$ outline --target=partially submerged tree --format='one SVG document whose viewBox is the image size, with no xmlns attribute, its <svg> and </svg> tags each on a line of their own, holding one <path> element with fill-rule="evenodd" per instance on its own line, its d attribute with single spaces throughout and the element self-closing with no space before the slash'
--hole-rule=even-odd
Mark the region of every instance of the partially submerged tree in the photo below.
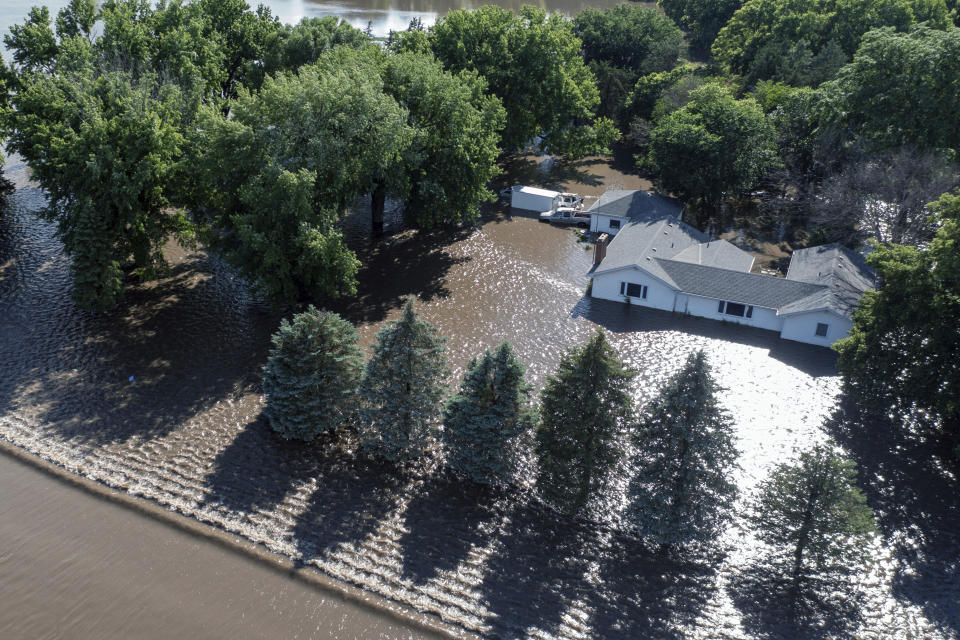
<svg viewBox="0 0 960 640">
<path fill-rule="evenodd" d="M 876 528 L 873 512 L 866 503 L 864 495 L 855 485 L 856 463 L 844 458 L 830 447 L 821 445 L 802 453 L 798 460 L 777 465 L 767 480 L 761 484 L 748 516 L 756 536 L 785 555 L 788 574 L 797 588 L 810 570 L 826 571 L 853 563 Z"/>
<path fill-rule="evenodd" d="M 565 354 L 556 373 L 548 379 L 541 397 L 541 421 L 536 432 L 536 448 L 539 464 L 537 487 L 544 499 L 565 513 L 573 515 L 581 512 L 608 484 L 610 473 L 623 458 L 624 446 L 623 440 L 633 415 L 629 384 L 636 374 L 621 363 L 602 331 L 598 331 L 586 344 Z"/>
<path fill-rule="evenodd" d="M 641 74 L 645 74 L 669 70 L 675 65 L 679 55 L 682 33 L 671 20 L 655 9 L 623 3 L 606 10 L 587 7 L 573 18 L 574 33 L 582 40 L 584 58 L 589 62 L 595 60 L 605 61 L 619 68 L 629 69 Z"/>
<path fill-rule="evenodd" d="M 960 369 L 957 365 L 957 355 L 960 351 L 960 242 L 960 196 L 945 194 L 932 205 L 940 226 L 928 249 L 900 245 L 878 246 L 866 259 L 879 275 L 880 287 L 863 295 L 856 311 L 851 335 L 834 346 L 840 354 L 838 365 L 848 390 L 872 405 L 905 416 L 915 412 L 931 417 L 930 424 L 922 426 L 933 431 L 922 434 L 933 438 L 960 457 Z M 911 421 L 903 419 L 904 428 L 910 428 Z"/>
<path fill-rule="evenodd" d="M 697 222 L 702 226 L 707 216 L 717 213 L 725 197 L 735 195 L 752 187 L 763 174 L 778 164 L 774 143 L 774 130 L 753 98 L 736 100 L 725 87 L 714 84 L 707 84 L 693 91 L 687 104 L 660 119 L 651 134 L 649 162 L 659 171 L 662 188 L 683 199 L 695 201 L 702 216 Z"/>
<path fill-rule="evenodd" d="M 712 375 L 704 351 L 699 351 L 690 355 L 681 370 L 671 377 L 656 398 L 643 410 L 635 436 L 636 470 L 630 485 L 631 503 L 630 516 L 639 534 L 664 548 L 695 542 L 707 542 L 718 535 L 737 496 L 737 488 L 731 478 L 738 452 L 734 445 L 732 418 L 720 405 L 717 396 L 720 390 Z"/>
<path fill-rule="evenodd" d="M 445 411 L 443 437 L 448 465 L 455 473 L 480 484 L 493 485 L 506 485 L 516 480 L 524 460 L 530 453 L 531 438 L 536 421 L 536 412 L 530 402 L 530 386 L 524 381 L 524 368 L 508 342 L 504 342 L 492 353 L 488 349 L 480 359 L 474 358 L 469 364 L 459 391 L 449 402 Z"/>
<path fill-rule="evenodd" d="M 540 146 L 558 154 L 577 156 L 603 151 L 617 137 L 616 129 L 608 119 L 594 119 L 593 112 L 599 99 L 595 83 L 581 56 L 581 43 L 572 30 L 570 22 L 559 13 L 547 15 L 545 10 L 528 6 L 523 7 L 518 14 L 495 6 L 486 6 L 474 11 L 456 10 L 439 19 L 430 30 L 430 41 L 433 52 L 449 71 L 473 70 L 486 79 L 490 91 L 501 99 L 506 112 L 506 124 L 502 139 L 504 148 L 517 149 L 539 138 Z"/>
<path fill-rule="evenodd" d="M 273 429 L 287 439 L 311 441 L 323 433 L 342 427 L 354 418 L 358 403 L 358 390 L 364 367 L 362 351 L 358 345 L 359 336 L 353 325 L 335 313 L 319 311 L 312 306 L 306 312 L 295 315 L 292 322 L 283 319 L 278 330 L 271 338 L 273 345 L 263 372 L 263 391 L 266 397 L 265 412 Z"/>
<path fill-rule="evenodd" d="M 377 333 L 372 358 L 368 361 L 361 389 L 363 406 L 361 410 L 361 438 L 363 449 L 390 462 L 411 462 L 423 457 L 437 442 L 443 410 L 444 383 L 449 371 L 444 352 L 443 339 L 436 328 L 418 317 L 412 296 L 406 303 L 399 320 L 389 323 Z"/>
</svg>

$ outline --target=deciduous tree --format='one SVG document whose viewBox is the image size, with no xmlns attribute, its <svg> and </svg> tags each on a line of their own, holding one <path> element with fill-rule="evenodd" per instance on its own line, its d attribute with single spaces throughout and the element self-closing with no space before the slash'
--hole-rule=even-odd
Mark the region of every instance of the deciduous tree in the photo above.
<svg viewBox="0 0 960 640">
<path fill-rule="evenodd" d="M 725 197 L 751 188 L 759 177 L 778 164 L 774 142 L 774 130 L 753 98 L 736 100 L 723 86 L 708 84 L 693 91 L 687 104 L 659 120 L 651 135 L 649 160 L 659 172 L 659 180 L 664 189 L 686 200 L 699 201 L 700 210 L 708 214 L 716 212 Z"/>
<path fill-rule="evenodd" d="M 866 258 L 879 275 L 880 287 L 864 295 L 854 315 L 854 323 L 850 336 L 834 346 L 840 354 L 838 365 L 849 391 L 873 405 L 900 416 L 906 429 L 912 423 L 905 418 L 915 411 L 931 416 L 929 435 L 960 455 L 960 372 L 957 366 L 957 355 L 960 349 L 960 283 L 960 196 L 945 194 L 933 205 L 940 227 L 927 249 L 897 245 L 879 246 Z"/>
<path fill-rule="evenodd" d="M 658 4 L 670 18 L 688 32 L 691 44 L 696 49 L 702 52 L 709 52 L 711 46 L 720 31 L 739 8 L 743 5 L 745 0 L 658 0 Z"/>
<path fill-rule="evenodd" d="M 583 54 L 586 61 L 598 60 L 605 61 L 617 67 L 633 70 L 641 74 L 645 74 L 669 70 L 675 65 L 678 57 L 682 34 L 678 27 L 668 18 L 654 9 L 623 3 L 606 10 L 601 10 L 587 7 L 573 18 L 573 31 L 583 42 Z"/>
<path fill-rule="evenodd" d="M 767 480 L 760 485 L 748 517 L 756 536 L 786 555 L 789 574 L 796 586 L 811 569 L 823 571 L 852 563 L 876 527 L 873 514 L 860 490 L 855 485 L 856 465 L 827 446 L 818 446 L 801 454 L 798 460 L 777 465 Z"/>
<path fill-rule="evenodd" d="M 322 312 L 311 306 L 306 312 L 295 315 L 291 323 L 284 319 L 272 339 L 273 346 L 263 372 L 263 391 L 266 397 L 265 412 L 273 429 L 287 439 L 311 441 L 323 433 L 345 426 L 355 415 L 358 404 L 358 390 L 364 367 L 362 351 L 358 345 L 359 336 L 354 326 L 333 312 Z"/>
</svg>

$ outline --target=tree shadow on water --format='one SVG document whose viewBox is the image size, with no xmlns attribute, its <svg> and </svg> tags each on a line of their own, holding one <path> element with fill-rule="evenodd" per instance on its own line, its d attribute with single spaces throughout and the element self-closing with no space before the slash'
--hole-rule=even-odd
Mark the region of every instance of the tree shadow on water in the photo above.
<svg viewBox="0 0 960 640">
<path fill-rule="evenodd" d="M 388 464 L 366 459 L 329 458 L 318 470 L 316 489 L 311 496 L 307 508 L 297 518 L 292 533 L 292 539 L 304 564 L 313 558 L 320 557 L 334 551 L 341 544 L 359 545 L 373 532 L 387 515 L 396 508 L 409 483 L 409 478 L 400 470 Z"/>
<path fill-rule="evenodd" d="M 427 479 L 411 497 L 405 512 L 405 524 L 407 531 L 399 543 L 403 551 L 403 575 L 420 585 L 445 572 L 453 570 L 466 558 L 471 549 L 488 544 L 494 537 L 500 518 L 495 508 L 496 494 L 494 490 L 458 480 L 445 474 Z"/>
<path fill-rule="evenodd" d="M 455 257 L 445 250 L 452 244 L 467 238 L 474 231 L 470 226 L 444 229 L 406 231 L 394 236 L 355 247 L 361 267 L 358 273 L 358 292 L 356 296 L 333 303 L 329 306 L 353 323 L 379 322 L 385 319 L 389 311 L 400 307 L 407 296 L 414 295 L 425 301 L 447 297 L 450 293 L 443 279 L 454 266 L 470 261 L 468 257 Z"/>
<path fill-rule="evenodd" d="M 616 535 L 599 551 L 600 581 L 590 601 L 594 608 L 593 625 L 596 638 L 642 638 L 676 640 L 684 638 L 683 625 L 691 623 L 697 618 L 712 594 L 717 560 L 697 557 L 669 557 L 652 552 L 639 540 L 632 536 Z"/>
<path fill-rule="evenodd" d="M 163 436 L 226 398 L 255 390 L 276 318 L 265 312 L 247 292 L 246 286 L 217 260 L 199 252 L 183 256 L 161 280 L 129 286 L 117 307 L 105 314 L 79 311 L 69 300 L 72 290 L 68 259 L 60 259 L 51 268 L 56 292 L 41 288 L 50 278 L 28 275 L 16 306 L 2 323 L 4 352 L 9 364 L 0 390 L 6 403 L 59 436 L 91 447 L 125 441 L 134 436 L 147 439 Z M 32 322 L 15 321 L 27 305 Z M 31 292 L 34 286 L 40 287 L 33 303 Z"/>
<path fill-rule="evenodd" d="M 317 474 L 327 456 L 336 454 L 327 453 L 332 437 L 323 437 L 311 443 L 285 440 L 272 430 L 265 415 L 261 413 L 254 421 L 247 425 L 225 449 L 216 458 L 212 472 L 205 478 L 209 491 L 205 504 L 220 505 L 239 513 L 249 512 L 255 509 L 271 509 L 279 505 L 294 486 Z"/>
<path fill-rule="evenodd" d="M 893 595 L 922 609 L 929 620 L 949 630 L 947 634 L 960 634 L 960 519 L 960 492 L 955 474 L 948 469 L 949 455 L 909 425 L 916 422 L 905 416 L 887 412 L 878 399 L 860 400 L 849 387 L 844 390 L 834 414 L 826 421 L 825 428 L 858 464 L 858 481 L 877 517 L 883 538 L 894 541 L 894 553 L 897 564 L 893 585 Z"/>
<path fill-rule="evenodd" d="M 830 574 L 807 579 L 796 588 L 783 569 L 775 562 L 758 562 L 747 567 L 731 579 L 728 588 L 735 605 L 741 613 L 741 622 L 745 630 L 754 637 L 775 640 L 792 640 L 798 638 L 813 640 L 825 640 L 829 638 L 848 637 L 859 625 L 863 617 L 864 597 L 847 576 Z"/>
<path fill-rule="evenodd" d="M 504 638 L 523 637 L 528 628 L 535 627 L 550 635 L 556 635 L 569 606 L 584 595 L 588 587 L 584 580 L 588 562 L 583 550 L 593 537 L 592 529 L 584 523 L 561 518 L 536 504 L 520 504 L 509 512 L 500 535 L 498 548 L 488 561 L 487 572 L 479 589 L 491 615 L 485 622 L 491 626 L 491 636 Z"/>
</svg>

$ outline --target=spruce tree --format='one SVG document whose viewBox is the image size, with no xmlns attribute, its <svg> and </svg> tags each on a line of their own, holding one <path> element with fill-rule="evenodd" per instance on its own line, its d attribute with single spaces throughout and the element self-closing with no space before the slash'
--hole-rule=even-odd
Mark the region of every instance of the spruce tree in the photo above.
<svg viewBox="0 0 960 640">
<path fill-rule="evenodd" d="M 790 576 L 797 587 L 810 568 L 826 571 L 858 558 L 871 534 L 876 531 L 874 516 L 862 492 L 856 486 L 856 464 L 844 458 L 830 447 L 821 445 L 801 454 L 797 461 L 779 464 L 760 488 L 747 516 L 757 537 L 788 555 Z"/>
<path fill-rule="evenodd" d="M 586 344 L 565 354 L 555 375 L 549 378 L 542 394 L 542 420 L 536 431 L 537 451 L 539 462 L 537 486 L 543 498 L 571 516 L 581 511 L 592 497 L 606 488 L 610 473 L 623 458 L 623 437 L 632 417 L 630 382 L 636 374 L 621 363 L 599 329 Z"/>
<path fill-rule="evenodd" d="M 448 403 L 444 418 L 443 439 L 450 468 L 456 473 L 480 484 L 493 485 L 507 484 L 514 480 L 530 444 L 530 437 L 536 422 L 536 414 L 530 403 L 531 388 L 524 380 L 524 368 L 508 342 L 503 342 L 492 354 L 488 349 L 481 358 L 471 360 L 458 393 Z"/>
<path fill-rule="evenodd" d="M 285 438 L 311 441 L 322 433 L 340 427 L 354 416 L 363 369 L 363 354 L 357 343 L 359 335 L 353 325 L 334 313 L 317 311 L 312 305 L 307 312 L 297 314 L 291 322 L 283 320 L 278 331 L 272 337 L 273 346 L 263 371 L 263 390 L 266 396 L 265 412 L 273 429 Z"/>
<path fill-rule="evenodd" d="M 720 406 L 717 396 L 720 389 L 712 377 L 705 353 L 699 351 L 690 355 L 681 370 L 671 377 L 658 396 L 644 409 L 636 435 L 636 474 L 630 483 L 631 517 L 640 535 L 666 548 L 673 545 L 707 541 L 717 535 L 737 495 L 737 488 L 730 478 L 738 453 L 733 443 L 732 419 Z"/>
<path fill-rule="evenodd" d="M 444 380 L 450 374 L 445 357 L 444 341 L 435 327 L 419 318 L 415 310 L 412 296 L 405 305 L 400 319 L 387 325 L 378 332 L 372 358 L 368 363 L 361 387 L 363 405 L 361 416 L 363 428 L 361 433 L 362 445 L 369 452 L 390 462 L 408 462 L 421 457 L 435 442 L 443 412 Z"/>
</svg>

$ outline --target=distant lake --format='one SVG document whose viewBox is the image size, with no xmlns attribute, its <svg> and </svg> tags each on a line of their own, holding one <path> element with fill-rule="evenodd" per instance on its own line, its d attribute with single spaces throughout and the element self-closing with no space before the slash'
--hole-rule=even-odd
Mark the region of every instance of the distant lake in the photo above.
<svg viewBox="0 0 960 640">
<path fill-rule="evenodd" d="M 295 23 L 304 17 L 338 16 L 360 29 L 370 24 L 374 35 L 385 36 L 392 30 L 405 30 L 413 18 L 420 18 L 426 26 L 432 25 L 437 18 L 455 9 L 473 9 L 492 4 L 515 10 L 526 4 L 538 6 L 550 11 L 573 15 L 587 7 L 606 8 L 618 4 L 620 0 L 500 0 L 496 2 L 463 0 L 346 0 L 342 2 L 334 2 L 303 0 L 272 0 L 262 3 L 285 23 Z M 68 4 L 68 0 L 37 1 L 25 3 L 14 0 L 0 0 L 0 33 L 7 34 L 11 25 L 23 22 L 31 5 L 42 4 L 49 7 L 53 16 L 63 7 Z M 656 7 L 656 2 L 639 2 L 643 6 Z M 252 7 L 259 3 L 250 2 Z"/>
</svg>

